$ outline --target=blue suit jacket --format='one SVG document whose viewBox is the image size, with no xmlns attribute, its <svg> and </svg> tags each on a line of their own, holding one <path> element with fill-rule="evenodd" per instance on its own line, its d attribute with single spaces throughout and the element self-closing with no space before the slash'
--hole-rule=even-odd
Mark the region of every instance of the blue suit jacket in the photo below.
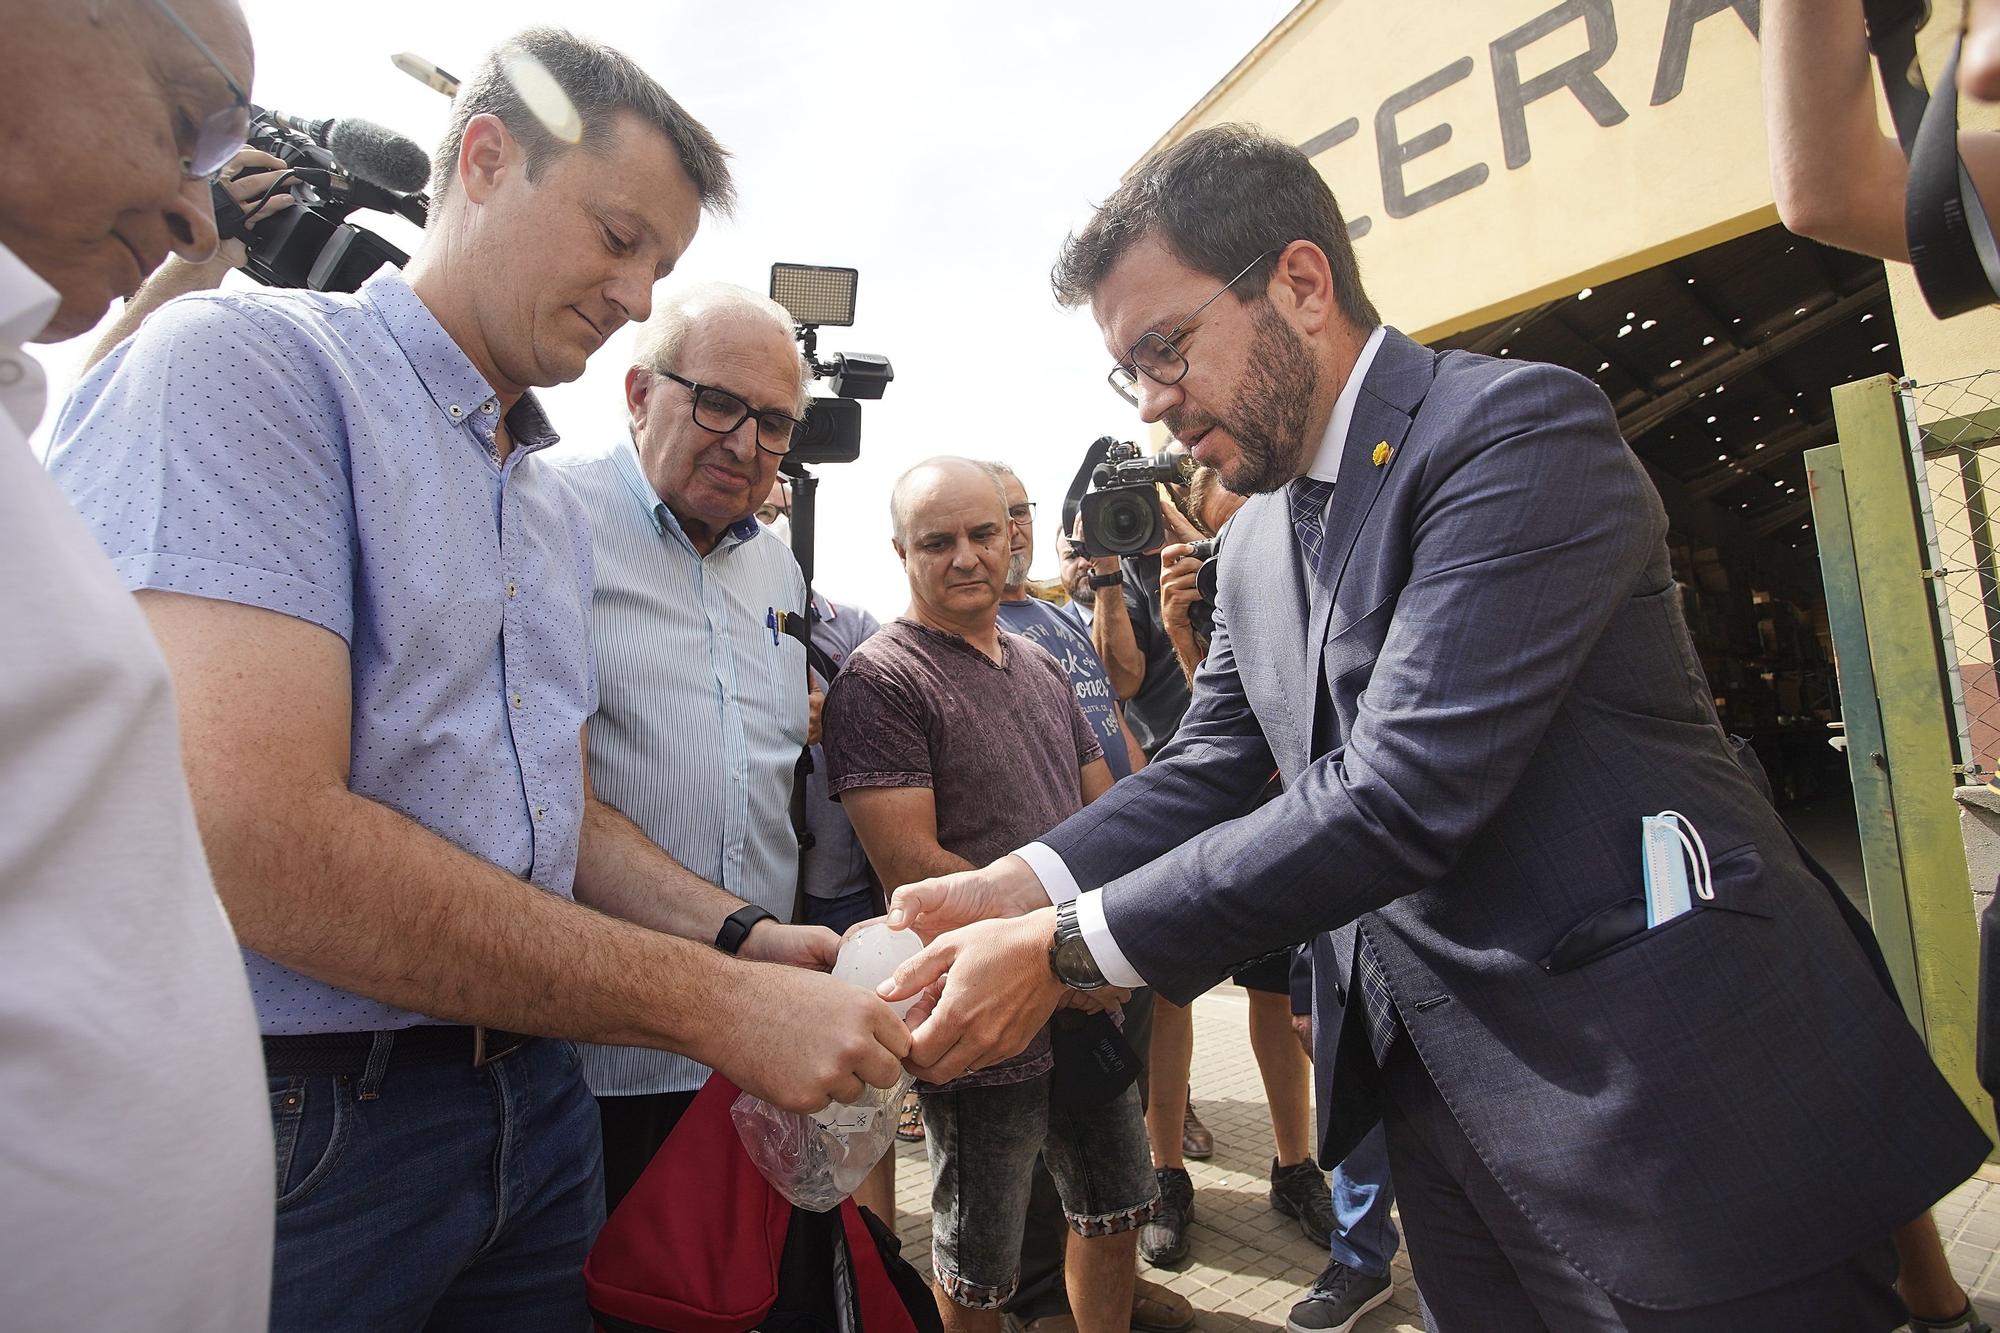
<svg viewBox="0 0 2000 1333">
<path fill-rule="evenodd" d="M 1249 500 L 1223 543 L 1214 638 L 1179 735 L 1153 762 L 1045 837 L 1086 888 L 1102 886 L 1111 931 L 1136 969 L 1172 1001 L 1187 1003 L 1241 960 L 1312 940 L 1322 1162 L 1336 1163 L 1380 1116 L 1380 1079 L 1348 995 L 1358 933 L 1377 949 L 1408 1035 L 1483 1161 L 1550 1245 L 1613 1295 L 1645 1307 L 1679 1308 L 1741 1296 L 1836 1264 L 1921 1212 L 1976 1168 L 1988 1148 L 1728 746 L 1683 621 L 1658 496 L 1594 384 L 1561 368 L 1426 350 L 1391 329 L 1361 387 L 1329 513 L 1325 576 L 1302 569 L 1283 491 Z M 1600 912 L 1598 935 L 1641 890 L 1640 818 L 1667 808 L 1688 816 L 1712 855 L 1716 901 L 1651 930 L 1608 937 L 1587 961 L 1558 943 Z M 1241 813 L 1274 764 L 1287 786 L 1281 799 Z"/>
</svg>

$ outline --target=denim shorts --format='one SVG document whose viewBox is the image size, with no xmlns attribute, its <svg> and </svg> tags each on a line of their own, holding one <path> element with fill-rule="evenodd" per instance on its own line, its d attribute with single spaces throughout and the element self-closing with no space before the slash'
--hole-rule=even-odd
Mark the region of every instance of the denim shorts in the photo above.
<svg viewBox="0 0 2000 1333">
<path fill-rule="evenodd" d="M 1134 1230 L 1155 1215 L 1160 1201 L 1137 1090 L 1131 1086 L 1106 1104 L 1077 1111 L 1051 1103 L 1049 1073 L 1023 1082 L 922 1094 L 926 1144 L 933 1175 L 933 1270 L 942 1289 L 956 1304 L 975 1309 L 1000 1309 L 1012 1295 L 1018 1282 L 1021 1246 L 1035 1159 L 1041 1153 L 1057 1188 L 1069 1227 L 1081 1237 L 1098 1237 Z"/>
</svg>

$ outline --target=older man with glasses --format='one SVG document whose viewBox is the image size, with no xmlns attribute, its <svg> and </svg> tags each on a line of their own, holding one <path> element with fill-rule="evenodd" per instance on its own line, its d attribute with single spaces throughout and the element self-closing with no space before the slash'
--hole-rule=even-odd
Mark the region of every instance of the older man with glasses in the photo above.
<svg viewBox="0 0 2000 1333">
<path fill-rule="evenodd" d="M 565 474 L 590 517 L 595 557 L 592 639 L 598 666 L 599 706 L 591 724 L 590 779 L 593 790 L 687 868 L 749 902 L 748 921 L 792 918 L 798 886 L 799 848 L 789 816 L 795 768 L 808 739 L 807 661 L 803 644 L 774 630 L 775 615 L 804 607 L 804 578 L 787 545 L 757 521 L 805 407 L 807 378 L 788 314 L 773 302 L 741 288 L 711 283 L 664 296 L 640 335 L 624 384 L 631 437 L 602 455 L 564 464 Z M 707 1078 L 710 1070 L 682 1054 L 602 1043 L 582 1048 L 584 1073 L 597 1100 L 604 1139 L 607 1201 L 613 1208 L 637 1179 Z M 802 943 L 829 963 L 838 945 L 832 930 L 799 926 Z"/>
<path fill-rule="evenodd" d="M 10 145 L 0 195 L 0 565 L 0 802 L 0 1124 L 0 1324 L 25 1329 L 261 1330 L 267 1325 L 272 1247 L 272 1150 L 255 1016 L 231 931 L 218 906 L 184 776 L 169 671 L 115 570 L 37 463 L 26 442 L 45 405 L 46 380 L 22 344 L 84 333 L 171 253 L 203 262 L 217 246 L 206 176 L 243 145 L 253 59 L 244 19 L 229 0 L 105 0 L 28 0 L 9 7 L 9 40 L 0 47 L 0 140 Z"/>
</svg>

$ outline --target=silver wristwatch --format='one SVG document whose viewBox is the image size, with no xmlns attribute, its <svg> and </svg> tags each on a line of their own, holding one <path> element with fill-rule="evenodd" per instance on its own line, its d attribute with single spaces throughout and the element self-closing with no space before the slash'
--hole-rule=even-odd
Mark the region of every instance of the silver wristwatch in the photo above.
<svg viewBox="0 0 2000 1333">
<path fill-rule="evenodd" d="M 1058 906 L 1054 933 L 1049 952 L 1049 962 L 1052 973 L 1065 986 L 1082 991 L 1094 990 L 1109 984 L 1092 955 L 1083 937 L 1077 916 L 1076 901 L 1072 899 Z"/>
</svg>

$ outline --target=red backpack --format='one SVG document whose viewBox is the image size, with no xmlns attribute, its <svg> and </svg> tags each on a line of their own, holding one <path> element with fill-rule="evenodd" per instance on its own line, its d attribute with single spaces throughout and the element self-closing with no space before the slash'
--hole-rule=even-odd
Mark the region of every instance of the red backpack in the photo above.
<svg viewBox="0 0 2000 1333">
<path fill-rule="evenodd" d="M 740 1090 L 719 1074 L 712 1076 L 599 1235 L 583 1267 L 589 1306 L 600 1327 L 612 1333 L 801 1333 L 943 1333 L 934 1302 L 921 1274 L 901 1258 L 898 1240 L 877 1218 L 848 1200 L 826 1215 L 794 1208 L 758 1171 L 740 1142 L 729 1112 Z"/>
</svg>

